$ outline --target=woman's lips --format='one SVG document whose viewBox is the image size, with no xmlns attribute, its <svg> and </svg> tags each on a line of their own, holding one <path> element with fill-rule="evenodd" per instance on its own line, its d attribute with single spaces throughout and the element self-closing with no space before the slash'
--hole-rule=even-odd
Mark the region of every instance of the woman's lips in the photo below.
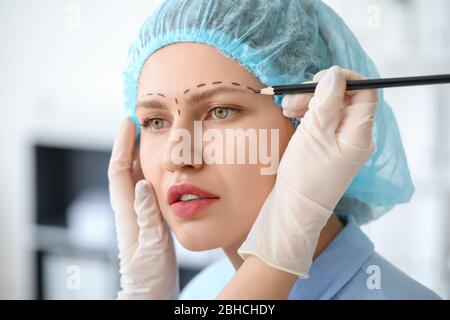
<svg viewBox="0 0 450 320">
<path fill-rule="evenodd" d="M 220 197 L 212 193 L 206 191 L 200 188 L 193 185 L 186 183 L 175 185 L 171 186 L 168 191 L 167 196 L 168 203 L 173 213 L 179 217 L 185 218 L 190 217 L 196 213 L 206 208 L 218 200 Z M 198 199 L 186 201 L 180 201 L 182 195 L 189 194 L 203 198 L 205 199 Z"/>
<path fill-rule="evenodd" d="M 174 214 L 182 218 L 186 218 L 190 217 L 203 209 L 204 209 L 209 206 L 213 203 L 220 199 L 217 198 L 212 198 L 214 199 L 202 199 L 186 201 L 180 201 L 173 203 L 170 207 Z"/>
</svg>

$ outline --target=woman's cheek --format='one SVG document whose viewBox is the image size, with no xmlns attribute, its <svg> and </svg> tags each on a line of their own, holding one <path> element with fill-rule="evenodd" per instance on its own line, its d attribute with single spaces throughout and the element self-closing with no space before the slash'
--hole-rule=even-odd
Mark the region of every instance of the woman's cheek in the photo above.
<svg viewBox="0 0 450 320">
<path fill-rule="evenodd" d="M 157 162 L 161 159 L 158 155 L 160 154 L 160 148 L 158 144 L 148 140 L 150 139 L 141 138 L 140 151 L 140 157 L 141 167 L 145 178 L 151 182 L 155 181 L 156 176 L 151 176 L 158 173 L 161 169 L 159 168 L 160 164 Z"/>
</svg>

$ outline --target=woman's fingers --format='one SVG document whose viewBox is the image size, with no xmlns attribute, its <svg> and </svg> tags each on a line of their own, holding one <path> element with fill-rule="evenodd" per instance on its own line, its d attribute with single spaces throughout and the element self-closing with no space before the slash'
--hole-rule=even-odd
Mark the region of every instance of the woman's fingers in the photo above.
<svg viewBox="0 0 450 320">
<path fill-rule="evenodd" d="M 351 101 L 357 103 L 363 101 L 365 102 L 370 101 L 377 101 L 377 94 L 376 90 L 350 90 L 346 91 L 346 95 L 350 97 L 356 98 L 359 100 Z M 364 80 L 368 79 L 368 78 L 352 70 L 340 67 L 339 68 L 342 73 L 343 73 L 346 80 Z M 322 79 L 329 69 L 324 69 L 326 70 L 322 70 L 315 75 L 312 82 L 318 82 Z"/>
<path fill-rule="evenodd" d="M 346 80 L 340 67 L 334 66 L 328 69 L 318 83 L 314 94 L 309 103 L 309 112 L 313 113 L 318 126 L 321 131 L 326 131 L 335 132 L 340 122 L 340 109 L 344 102 L 346 84 Z"/>
<path fill-rule="evenodd" d="M 348 106 L 343 111 L 343 120 L 336 132 L 336 138 L 340 141 L 341 151 L 345 157 L 353 162 L 365 162 L 373 151 L 374 147 L 372 139 L 372 131 L 375 115 L 376 103 L 372 102 L 368 102 L 366 103 L 359 103 Z"/>
<path fill-rule="evenodd" d="M 313 81 L 304 82 L 307 83 L 318 82 L 318 84 L 314 93 L 286 95 L 283 100 L 283 114 L 287 117 L 294 118 L 302 118 L 309 109 L 313 109 L 315 114 L 314 118 L 318 125 L 320 130 L 335 130 L 339 124 L 340 116 L 340 108 L 343 103 L 346 85 L 344 75 L 341 68 L 337 66 L 330 67 L 332 68 L 320 71 L 313 77 Z"/>
<path fill-rule="evenodd" d="M 135 201 L 134 205 L 137 216 L 137 221 L 139 228 L 139 246 L 143 248 L 153 244 L 156 242 L 160 242 L 166 236 L 166 232 L 156 195 L 153 186 L 144 179 L 138 181 L 135 188 Z"/>
<path fill-rule="evenodd" d="M 115 214 L 117 232 L 118 236 L 119 246 L 137 241 L 138 227 L 136 220 L 136 215 L 134 211 L 134 193 L 135 189 L 132 174 L 132 165 L 135 136 L 135 128 L 133 122 L 127 118 L 118 133 L 114 143 L 108 169 L 109 189 L 111 205 Z"/>
<path fill-rule="evenodd" d="M 292 118 L 296 117 L 297 118 L 302 118 L 308 109 L 308 106 L 312 97 L 313 97 L 315 93 L 297 93 L 295 94 L 288 94 L 283 98 L 282 102 L 283 114 L 287 117 Z M 312 81 L 306 81 L 302 84 L 313 83 L 318 83 L 325 76 L 329 69 L 324 69 L 326 70 L 322 70 L 315 74 Z"/>
<path fill-rule="evenodd" d="M 315 93 L 286 95 L 283 100 L 283 115 L 290 118 L 300 118 L 307 117 L 305 126 L 317 128 L 321 131 L 327 130 L 335 133 L 341 145 L 342 152 L 348 160 L 356 162 L 366 161 L 374 148 L 372 141 L 372 131 L 375 115 L 378 93 L 377 89 L 369 90 L 356 90 L 346 91 L 346 80 L 363 80 L 367 78 L 351 70 L 334 66 L 329 69 L 323 70 L 314 75 L 312 82 L 318 83 Z"/>
<path fill-rule="evenodd" d="M 284 97 L 282 101 L 283 115 L 289 118 L 296 118 L 301 119 L 307 111 L 309 102 L 313 95 L 313 93 L 306 93 L 302 94 L 289 94 Z M 314 81 L 306 81 L 305 83 L 311 83 Z"/>
<path fill-rule="evenodd" d="M 132 170 L 133 184 L 136 185 L 136 183 L 140 180 L 144 179 L 144 177 L 141 165 L 140 156 L 140 146 L 136 146 L 134 149 L 134 153 L 132 162 L 133 162 L 132 166 Z"/>
<path fill-rule="evenodd" d="M 313 82 L 318 82 L 325 76 L 329 69 L 326 69 L 322 70 L 315 74 L 313 78 Z"/>
<path fill-rule="evenodd" d="M 352 90 L 346 92 L 346 102 L 342 111 L 342 120 L 340 125 L 336 131 L 337 138 L 342 142 L 345 149 L 346 155 L 350 160 L 357 162 L 366 161 L 368 156 L 374 148 L 372 141 L 372 130 L 375 117 L 376 107 L 378 99 L 378 92 L 376 88 L 371 90 Z M 367 78 L 349 69 L 341 69 L 344 75 L 346 80 L 363 80 Z"/>
<path fill-rule="evenodd" d="M 346 91 L 346 95 L 351 98 L 350 106 L 352 104 L 370 102 L 377 102 L 378 97 L 378 93 L 377 89 L 367 90 L 352 90 Z M 365 80 L 369 78 L 367 78 L 356 72 L 348 69 L 341 68 L 341 69 L 345 76 L 346 80 Z"/>
<path fill-rule="evenodd" d="M 313 97 L 313 93 L 300 93 L 296 94 L 288 94 L 284 96 L 282 102 L 283 114 L 288 117 L 291 117 L 287 114 L 292 113 L 298 115 L 306 112 L 308 108 L 309 100 Z M 315 81 L 307 81 L 302 83 L 306 84 L 308 83 L 312 83 Z"/>
<path fill-rule="evenodd" d="M 132 164 L 134 148 L 135 131 L 134 124 L 128 119 L 126 119 L 123 124 L 116 137 L 113 147 L 108 169 L 109 186 L 113 188 L 111 191 L 115 199 L 126 199 L 133 202 L 134 200 L 134 185 L 132 179 Z"/>
</svg>

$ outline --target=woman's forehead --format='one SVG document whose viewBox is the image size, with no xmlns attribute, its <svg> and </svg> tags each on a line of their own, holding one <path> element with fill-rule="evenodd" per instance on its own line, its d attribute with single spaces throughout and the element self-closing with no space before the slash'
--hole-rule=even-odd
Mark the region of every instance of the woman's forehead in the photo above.
<svg viewBox="0 0 450 320">
<path fill-rule="evenodd" d="M 230 84 L 220 81 L 210 83 L 206 83 L 205 86 L 201 86 L 202 90 L 195 90 L 200 87 L 195 86 L 192 90 L 189 88 L 176 96 L 169 96 L 159 92 L 154 91 L 152 92 L 144 92 L 138 98 L 137 109 L 145 108 L 143 109 L 156 108 L 161 108 L 159 109 L 167 108 L 166 104 L 172 102 L 178 105 L 182 99 L 189 105 L 200 103 L 211 98 L 219 97 L 227 94 L 242 95 L 255 95 L 255 89 L 251 87 L 242 85 L 238 83 L 232 83 Z"/>
<path fill-rule="evenodd" d="M 142 68 L 138 85 L 138 98 L 149 91 L 158 91 L 163 94 L 172 95 L 183 93 L 187 90 L 197 90 L 209 85 L 214 85 L 220 82 L 226 84 L 233 86 L 240 86 L 244 88 L 260 88 L 264 86 L 245 68 L 236 61 L 225 56 L 212 46 L 196 43 L 176 43 L 160 49 L 149 57 Z"/>
</svg>

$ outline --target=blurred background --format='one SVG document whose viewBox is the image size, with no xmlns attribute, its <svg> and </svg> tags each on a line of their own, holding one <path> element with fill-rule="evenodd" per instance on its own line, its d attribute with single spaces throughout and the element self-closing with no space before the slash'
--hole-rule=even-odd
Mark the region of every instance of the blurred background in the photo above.
<svg viewBox="0 0 450 320">
<path fill-rule="evenodd" d="M 107 191 L 107 166 L 114 137 L 124 117 L 121 75 L 125 65 L 127 51 L 141 24 L 161 1 L 77 0 L 0 0 L 0 251 L 0 299 L 115 299 L 119 284 L 118 267 L 113 218 Z M 449 85 L 386 89 L 385 96 L 397 117 L 416 190 L 411 202 L 398 206 L 382 218 L 363 227 L 378 251 L 399 268 L 446 299 L 450 298 L 450 91 Z M 381 77 L 387 77 L 450 73 L 450 0 L 327 0 L 328 4 L 340 14 L 354 32 L 379 69 Z M 200 270 L 223 255 L 220 249 L 197 253 L 187 251 L 177 244 L 182 286 Z"/>
</svg>

